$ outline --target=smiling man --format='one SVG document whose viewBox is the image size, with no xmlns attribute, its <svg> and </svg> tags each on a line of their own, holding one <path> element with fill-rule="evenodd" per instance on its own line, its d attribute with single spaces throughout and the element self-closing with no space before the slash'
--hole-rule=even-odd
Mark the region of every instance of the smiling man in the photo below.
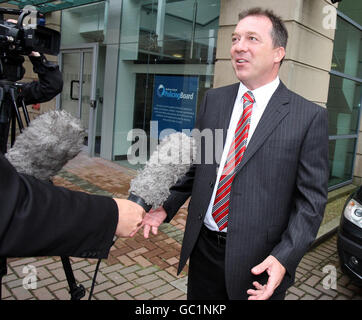
<svg viewBox="0 0 362 320">
<path fill-rule="evenodd" d="M 208 90 L 200 107 L 196 125 L 198 129 L 224 130 L 224 144 L 219 167 L 217 154 L 212 164 L 203 163 L 193 165 L 187 174 L 171 190 L 171 195 L 162 207 L 146 215 L 143 221 L 145 238 L 151 229 L 155 233 L 162 222 L 171 220 L 185 201 L 191 195 L 178 272 L 182 270 L 189 257 L 188 299 L 284 299 L 287 288 L 293 284 L 297 265 L 315 238 L 322 219 L 327 199 L 328 163 L 328 122 L 326 109 L 311 102 L 288 90 L 278 77 L 279 68 L 285 55 L 287 40 L 287 31 L 281 19 L 268 10 L 253 8 L 240 14 L 238 23 L 232 35 L 231 62 L 239 82 L 234 85 Z M 205 159 L 205 145 L 200 145 L 201 159 Z"/>
<path fill-rule="evenodd" d="M 259 15 L 248 15 L 244 17 L 247 13 L 241 13 L 239 18 L 241 18 L 232 35 L 231 57 L 232 65 L 238 79 L 250 90 L 254 90 L 271 82 L 277 78 L 280 64 L 285 55 L 285 50 L 287 39 L 287 31 L 280 21 L 271 16 L 273 20 L 267 16 Z M 274 31 L 273 24 L 274 22 L 276 31 Z"/>
</svg>

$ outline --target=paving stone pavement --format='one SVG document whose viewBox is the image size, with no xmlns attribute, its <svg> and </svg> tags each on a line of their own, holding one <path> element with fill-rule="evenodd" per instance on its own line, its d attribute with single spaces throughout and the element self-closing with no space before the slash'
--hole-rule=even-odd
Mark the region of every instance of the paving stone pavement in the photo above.
<svg viewBox="0 0 362 320">
<path fill-rule="evenodd" d="M 188 265 L 178 277 L 176 273 L 187 213 L 185 204 L 170 224 L 165 224 L 160 227 L 157 235 L 151 235 L 149 239 L 144 239 L 141 231 L 132 239 L 118 239 L 111 249 L 108 259 L 101 262 L 92 299 L 98 300 L 186 300 L 186 288 Z M 362 300 L 362 288 L 355 286 L 347 275 L 342 274 L 339 264 L 336 243 L 337 236 L 334 235 L 307 253 L 302 260 L 297 269 L 295 285 L 287 291 L 286 300 Z M 29 258 L 8 259 L 8 274 L 3 278 L 2 295 L 4 300 L 69 300 L 68 285 L 60 257 L 33 257 Z M 136 175 L 135 171 L 106 160 L 98 158 L 89 158 L 83 153 L 72 160 L 53 180 L 56 185 L 61 185 L 74 190 L 123 198 L 127 198 L 130 179 Z M 70 258 L 75 277 L 86 289 L 86 296 L 82 299 L 88 299 L 88 297 L 97 260 L 92 259 Z M 31 288 L 32 279 L 36 279 L 36 288 Z M 333 275 L 335 271 L 337 280 L 333 283 Z"/>
</svg>

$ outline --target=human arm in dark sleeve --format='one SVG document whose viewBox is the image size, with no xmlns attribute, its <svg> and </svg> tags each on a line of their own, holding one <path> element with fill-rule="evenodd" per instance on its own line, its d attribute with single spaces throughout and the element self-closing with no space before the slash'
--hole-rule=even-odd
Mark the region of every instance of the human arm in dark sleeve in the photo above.
<svg viewBox="0 0 362 320">
<path fill-rule="evenodd" d="M 124 199 L 116 199 L 72 191 L 46 183 L 26 175 L 18 174 L 4 156 L 0 155 L 0 256 L 13 257 L 40 256 L 71 256 L 87 258 L 106 258 L 113 241 L 114 235 L 126 236 L 119 231 L 129 231 L 128 224 L 131 219 L 131 227 L 142 221 L 141 207 Z"/>
<path fill-rule="evenodd" d="M 57 64 L 50 62 L 46 59 L 44 55 L 40 55 L 39 57 L 35 56 L 28 56 L 33 65 L 33 70 L 38 76 L 38 81 L 34 81 L 27 83 L 21 83 L 21 91 L 24 101 L 26 105 L 45 102 L 50 100 L 62 91 L 63 86 L 63 82 L 62 75 Z"/>
<path fill-rule="evenodd" d="M 289 274 L 293 274 L 303 256 L 315 239 L 323 217 L 328 195 L 328 117 L 326 109 L 318 107 L 319 112 L 317 112 L 312 121 L 307 132 L 300 152 L 298 172 L 296 181 L 295 202 L 294 207 L 291 213 L 288 226 L 282 236 L 282 240 L 276 245 L 271 254 L 284 266 Z"/>
</svg>

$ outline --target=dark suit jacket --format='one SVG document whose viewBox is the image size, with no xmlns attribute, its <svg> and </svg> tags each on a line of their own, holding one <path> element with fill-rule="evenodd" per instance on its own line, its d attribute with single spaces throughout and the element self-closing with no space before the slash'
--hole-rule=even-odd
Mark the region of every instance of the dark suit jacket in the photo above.
<svg viewBox="0 0 362 320">
<path fill-rule="evenodd" d="M 89 258 L 106 258 L 112 244 L 118 220 L 118 209 L 114 200 L 110 198 L 72 191 L 43 182 L 29 176 L 18 174 L 4 156 L 0 153 L 0 257 L 53 256 L 71 256 Z"/>
<path fill-rule="evenodd" d="M 59 69 L 59 66 L 53 63 L 48 61 L 44 55 L 39 56 L 41 57 L 29 57 L 29 58 L 33 65 L 33 70 L 38 76 L 38 81 L 34 81 L 25 83 L 21 83 L 21 93 L 24 99 L 24 103 L 27 105 L 32 104 L 46 102 L 52 99 L 58 94 L 62 92 L 63 84 L 62 74 Z"/>
<path fill-rule="evenodd" d="M 326 109 L 308 101 L 287 89 L 281 82 L 270 100 L 250 141 L 232 185 L 230 199 L 230 209 L 228 225 L 225 262 L 225 275 L 228 294 L 231 299 L 242 299 L 247 297 L 246 290 L 253 287 L 252 282 L 256 280 L 266 284 L 267 275 L 255 276 L 251 275 L 251 268 L 262 262 L 268 255 L 272 255 L 278 259 L 287 270 L 286 276 L 276 292 L 285 290 L 293 283 L 296 267 L 314 239 L 321 223 L 327 199 L 328 163 L 328 122 Z M 182 270 L 196 243 L 210 200 L 216 179 L 217 167 L 221 154 L 216 154 L 212 164 L 205 164 L 205 142 L 200 144 L 201 162 L 193 165 L 187 174 L 172 188 L 170 197 L 164 205 L 169 221 L 191 194 L 185 231 L 178 272 Z M 209 128 L 213 131 L 224 128 L 224 142 L 239 84 L 210 90 L 206 93 L 197 118 L 196 127 L 202 130 Z"/>
</svg>

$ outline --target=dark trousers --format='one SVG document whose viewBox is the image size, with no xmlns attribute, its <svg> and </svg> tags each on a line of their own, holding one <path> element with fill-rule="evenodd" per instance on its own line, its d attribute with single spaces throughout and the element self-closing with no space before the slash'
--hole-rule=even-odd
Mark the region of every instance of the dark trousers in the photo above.
<svg viewBox="0 0 362 320">
<path fill-rule="evenodd" d="M 200 233 L 199 238 L 190 257 L 188 277 L 188 285 L 187 300 L 229 300 L 226 288 L 225 277 L 225 257 L 226 235 L 225 233 L 215 232 L 209 230 L 204 226 L 203 226 Z M 270 300 L 283 300 L 285 296 L 285 292 L 273 294 Z M 246 292 L 249 288 L 245 288 Z"/>
<path fill-rule="evenodd" d="M 187 300 L 228 300 L 229 298 L 227 294 L 225 280 L 225 249 L 226 239 L 221 236 L 217 238 L 217 232 L 213 233 L 210 231 L 203 225 L 198 240 L 190 257 L 188 276 L 188 283 Z"/>
</svg>

